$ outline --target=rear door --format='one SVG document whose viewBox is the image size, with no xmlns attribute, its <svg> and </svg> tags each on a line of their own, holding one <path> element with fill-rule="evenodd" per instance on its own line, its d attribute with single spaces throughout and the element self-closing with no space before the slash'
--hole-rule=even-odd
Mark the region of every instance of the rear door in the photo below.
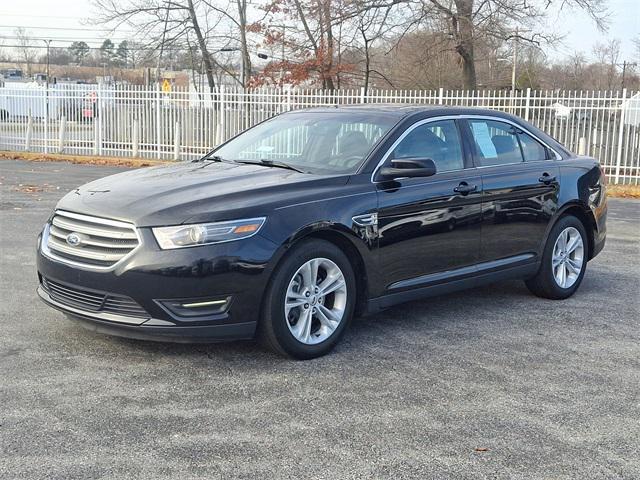
<svg viewBox="0 0 640 480">
<path fill-rule="evenodd" d="M 385 164 L 396 158 L 431 158 L 436 165 L 437 172 L 434 176 L 423 178 L 406 178 L 389 181 L 376 181 L 379 202 L 378 221 L 380 269 L 384 276 L 386 286 L 392 290 L 412 288 L 446 280 L 456 275 L 455 270 L 473 266 L 478 260 L 480 241 L 481 196 L 481 179 L 467 157 L 457 121 L 452 119 L 420 121 L 408 128 L 386 155 Z M 470 274 L 466 271 L 459 274 Z"/>
<path fill-rule="evenodd" d="M 482 118 L 467 118 L 465 131 L 470 137 L 475 162 L 481 173 L 483 190 L 480 262 L 511 258 L 515 263 L 532 261 L 539 252 L 548 223 L 558 207 L 559 171 L 554 152 L 533 136 L 517 125 L 500 119 Z"/>
</svg>

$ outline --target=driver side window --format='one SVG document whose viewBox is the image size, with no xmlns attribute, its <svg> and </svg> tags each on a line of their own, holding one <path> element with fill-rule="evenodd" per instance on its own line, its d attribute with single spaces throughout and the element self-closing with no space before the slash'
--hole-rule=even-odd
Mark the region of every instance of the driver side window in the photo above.
<svg viewBox="0 0 640 480">
<path fill-rule="evenodd" d="M 434 161 L 437 172 L 443 172 L 464 169 L 464 162 L 459 132 L 454 120 L 444 120 L 427 123 L 419 126 L 410 131 L 404 139 L 393 149 L 390 159 L 416 158 L 428 158 Z"/>
</svg>

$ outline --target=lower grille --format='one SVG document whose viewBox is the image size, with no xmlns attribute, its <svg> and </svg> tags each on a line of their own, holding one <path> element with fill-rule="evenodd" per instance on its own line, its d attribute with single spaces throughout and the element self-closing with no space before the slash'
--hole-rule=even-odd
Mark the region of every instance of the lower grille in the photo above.
<svg viewBox="0 0 640 480">
<path fill-rule="evenodd" d="M 81 289 L 70 285 L 52 281 L 43 277 L 41 283 L 44 290 L 50 295 L 52 299 L 62 304 L 77 308 L 89 312 L 106 312 L 126 316 L 141 318 L 145 318 L 149 316 L 145 310 L 139 304 L 129 297 L 105 292 L 100 292 Z"/>
</svg>

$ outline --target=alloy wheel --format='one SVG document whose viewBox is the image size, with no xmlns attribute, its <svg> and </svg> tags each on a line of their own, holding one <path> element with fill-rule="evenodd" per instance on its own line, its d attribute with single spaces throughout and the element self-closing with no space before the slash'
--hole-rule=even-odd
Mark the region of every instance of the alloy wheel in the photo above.
<svg viewBox="0 0 640 480">
<path fill-rule="evenodd" d="M 305 262 L 295 273 L 288 284 L 284 308 L 284 312 L 288 327 L 293 336 L 301 343 L 309 345 L 321 343 L 330 337 L 338 327 L 343 319 L 347 302 L 347 287 L 344 275 L 336 263 L 326 258 L 315 258 Z"/>
<path fill-rule="evenodd" d="M 570 288 L 578 279 L 582 270 L 584 261 L 584 245 L 582 237 L 579 231 L 573 227 L 568 227 L 561 231 L 561 232 L 556 240 L 553 251 L 552 260 L 552 269 L 555 281 L 562 288 Z"/>
</svg>

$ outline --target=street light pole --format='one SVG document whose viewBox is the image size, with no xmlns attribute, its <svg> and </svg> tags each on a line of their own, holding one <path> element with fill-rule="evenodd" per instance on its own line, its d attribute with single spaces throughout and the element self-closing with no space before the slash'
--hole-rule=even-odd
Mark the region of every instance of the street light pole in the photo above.
<svg viewBox="0 0 640 480">
<path fill-rule="evenodd" d="M 51 40 L 42 40 L 45 42 L 46 46 L 46 81 L 47 87 L 49 82 L 50 68 L 50 46 Z"/>
<path fill-rule="evenodd" d="M 224 52 L 242 52 L 241 48 L 229 47 L 224 47 L 214 51 L 213 53 Z M 245 88 L 244 81 L 244 73 L 245 75 L 244 66 L 244 56 L 242 56 L 240 64 L 240 75 L 241 83 L 244 89 Z M 267 59 L 270 57 L 263 53 L 257 53 L 258 58 L 263 59 Z"/>
<path fill-rule="evenodd" d="M 45 116 L 44 120 L 45 124 L 45 144 L 44 146 L 45 154 L 48 153 L 48 135 L 49 113 L 49 87 L 50 65 L 50 46 L 51 40 L 43 40 L 46 45 L 46 68 L 45 91 Z"/>
</svg>

